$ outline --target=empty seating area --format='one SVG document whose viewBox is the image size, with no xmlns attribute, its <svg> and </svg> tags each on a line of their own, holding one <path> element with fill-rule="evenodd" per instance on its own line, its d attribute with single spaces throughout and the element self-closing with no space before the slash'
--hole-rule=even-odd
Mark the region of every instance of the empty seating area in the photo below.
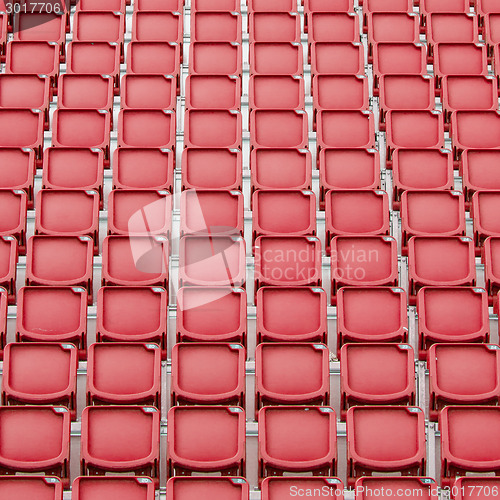
<svg viewBox="0 0 500 500">
<path fill-rule="evenodd" d="M 37 3 L 26 0 L 0 0 L 0 500 L 286 500 L 295 496 L 359 500 L 395 497 L 453 500 L 497 498 L 500 485 L 500 86 L 500 3 L 494 0 L 72 0 Z"/>
</svg>

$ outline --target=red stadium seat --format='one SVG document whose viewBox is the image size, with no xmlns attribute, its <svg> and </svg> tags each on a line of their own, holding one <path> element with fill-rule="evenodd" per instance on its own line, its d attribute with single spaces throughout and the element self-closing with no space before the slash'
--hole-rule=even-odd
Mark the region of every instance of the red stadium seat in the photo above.
<svg viewBox="0 0 500 500">
<path fill-rule="evenodd" d="M 364 13 L 375 12 L 412 12 L 412 4 L 411 0 L 362 0 L 363 10 Z"/>
<path fill-rule="evenodd" d="M 255 371 L 256 413 L 262 406 L 275 405 L 303 405 L 308 404 L 329 405 L 329 354 L 327 346 L 323 344 L 297 343 L 262 343 L 257 345 L 255 356 Z"/>
<path fill-rule="evenodd" d="M 134 2 L 134 9 L 138 11 L 155 11 L 153 12 L 161 11 L 159 12 L 168 11 L 175 11 L 182 12 L 184 3 L 184 0 L 137 0 L 137 2 Z"/>
<path fill-rule="evenodd" d="M 250 487 L 245 478 L 235 477 L 212 477 L 208 476 L 202 477 L 179 477 L 174 477 L 167 481 L 167 495 L 171 498 L 175 498 L 179 500 L 195 500 L 204 496 L 208 500 L 248 500 Z"/>
<path fill-rule="evenodd" d="M 76 420 L 76 384 L 78 361 L 78 352 L 73 344 L 39 343 L 9 343 L 4 349 L 4 368 L 2 382 L 2 405 L 62 405 L 69 409 L 73 420 Z"/>
<path fill-rule="evenodd" d="M 141 75 L 127 74 L 122 77 L 121 84 L 121 109 L 165 109 L 175 111 L 177 102 L 176 89 L 177 81 L 170 75 Z"/>
<path fill-rule="evenodd" d="M 76 8 L 77 11 L 115 11 L 125 13 L 126 4 L 126 0 L 82 0 L 77 3 Z M 138 0 L 141 1 L 145 0 Z"/>
<path fill-rule="evenodd" d="M 346 343 L 394 342 L 403 343 L 408 342 L 408 328 L 407 299 L 405 291 L 401 288 L 377 287 L 343 287 L 337 293 L 337 356 L 340 356 L 341 347 Z"/>
<path fill-rule="evenodd" d="M 90 345 L 88 350 L 87 379 L 87 405 L 114 404 L 139 404 L 160 407 L 161 351 L 157 344 L 126 343 L 98 343 Z"/>
<path fill-rule="evenodd" d="M 386 125 L 387 133 L 386 137 L 387 147 L 387 159 L 389 163 L 392 159 L 392 154 L 395 149 L 400 148 L 423 148 L 436 149 L 443 148 L 445 143 L 444 130 L 444 118 L 442 113 L 437 111 L 389 111 L 386 115 Z"/>
<path fill-rule="evenodd" d="M 327 149 L 320 150 L 319 161 L 320 191 L 320 206 L 324 208 L 325 193 L 329 190 L 354 189 L 380 189 L 380 159 L 378 151 L 374 149 L 365 150 L 359 149 Z M 349 169 L 345 168 L 345 164 L 349 164 Z"/>
<path fill-rule="evenodd" d="M 478 19 L 476 15 L 471 15 L 468 9 L 459 13 L 451 12 L 445 12 L 433 13 L 426 16 L 426 35 L 429 46 L 429 55 L 432 57 L 433 46 L 438 43 L 479 43 L 479 32 Z"/>
<path fill-rule="evenodd" d="M 427 61 L 426 46 L 422 44 L 404 43 L 375 43 L 373 47 L 374 96 L 378 94 L 379 78 L 384 75 L 423 75 L 427 73 Z"/>
<path fill-rule="evenodd" d="M 176 142 L 176 114 L 170 110 L 152 109 L 125 109 L 120 111 L 118 121 L 118 147 L 158 148 L 169 149 L 174 150 Z"/>
<path fill-rule="evenodd" d="M 316 42 L 360 42 L 359 16 L 353 12 L 310 12 L 305 15 L 308 21 L 304 21 L 307 26 L 308 34 L 308 40 L 309 44 Z"/>
<path fill-rule="evenodd" d="M 359 16 L 354 12 L 335 11 L 335 7 L 330 11 L 312 11 L 306 13 L 307 20 L 304 21 L 307 27 L 309 44 L 316 42 L 360 42 L 359 25 Z"/>
<path fill-rule="evenodd" d="M 183 40 L 183 19 L 180 12 L 160 11 L 135 11 L 132 17 L 132 41 L 148 41 L 175 42 L 181 44 Z"/>
<path fill-rule="evenodd" d="M 414 405 L 416 389 L 414 355 L 412 347 L 407 344 L 392 344 L 382 343 L 360 344 L 350 343 L 343 346 L 340 353 L 341 365 L 341 416 L 344 420 L 348 410 L 351 406 L 388 404 L 397 405 Z"/>
<path fill-rule="evenodd" d="M 500 236 L 500 227 L 497 221 L 497 215 L 500 204 L 500 193 L 492 191 L 486 192 L 477 192 L 472 196 L 471 215 L 473 217 L 474 227 L 474 234 L 476 247 L 482 246 L 484 239 L 490 236 Z"/>
<path fill-rule="evenodd" d="M 165 236 L 156 236 L 150 237 L 113 235 L 104 238 L 102 253 L 102 285 L 141 286 L 158 286 L 167 289 L 168 281 L 169 243 Z"/>
<path fill-rule="evenodd" d="M 488 314 L 488 297 L 483 288 L 453 287 L 424 287 L 417 293 L 417 304 L 420 358 L 425 359 L 427 349 L 434 343 L 465 342 L 488 342 L 490 329 Z"/>
<path fill-rule="evenodd" d="M 219 235 L 212 236 L 187 235 L 180 239 L 179 260 L 179 286 L 191 285 L 206 286 L 228 286 L 237 287 L 244 286 L 246 278 L 245 242 L 241 236 Z"/>
<path fill-rule="evenodd" d="M 28 197 L 28 208 L 33 209 L 33 197 L 34 173 L 36 169 L 35 164 L 35 154 L 33 150 L 24 148 L 4 148 L 0 147 L 0 188 L 5 189 L 21 189 L 25 191 Z"/>
<path fill-rule="evenodd" d="M 423 16 L 437 12 L 454 13 L 468 13 L 470 9 L 470 5 L 469 0 L 419 0 L 420 12 Z"/>
<path fill-rule="evenodd" d="M 401 43 L 418 43 L 420 40 L 420 20 L 418 14 L 411 12 L 384 12 L 376 11 L 368 13 L 366 18 L 369 47 L 370 52 L 369 57 L 371 58 L 373 45 L 380 42 Z"/>
<path fill-rule="evenodd" d="M 44 164 L 42 176 L 42 188 L 47 189 L 82 190 L 94 190 L 99 193 L 100 201 L 100 209 L 103 205 L 103 186 L 104 156 L 102 151 L 97 149 L 71 148 L 46 148 L 44 152 Z"/>
<path fill-rule="evenodd" d="M 293 286 L 271 287 L 266 286 L 259 289 L 256 295 L 257 319 L 257 343 L 266 342 L 318 342 L 327 343 L 327 321 L 326 317 L 327 297 L 323 289 L 317 288 Z"/>
<path fill-rule="evenodd" d="M 372 112 L 368 110 L 338 111 L 322 111 L 317 114 L 317 136 L 318 150 L 329 148 L 369 149 L 375 147 L 375 132 L 374 117 Z"/>
<path fill-rule="evenodd" d="M 154 191 L 125 189 L 123 190 L 112 190 L 108 198 L 108 234 L 126 235 L 149 236 L 156 235 L 170 237 L 171 226 L 172 222 L 172 198 L 167 191 Z"/>
<path fill-rule="evenodd" d="M 264 479 L 261 484 L 261 496 L 262 500 L 275 500 L 281 498 L 286 498 L 286 495 L 295 494 L 298 496 L 313 495 L 317 492 L 321 492 L 321 496 L 334 500 L 343 500 L 344 488 L 342 481 L 338 478 L 326 477 L 310 477 L 302 476 L 300 477 L 269 477 Z"/>
<path fill-rule="evenodd" d="M 198 12 L 194 11 L 190 17 L 190 33 L 191 41 L 196 42 L 233 42 L 241 43 L 242 37 L 242 19 L 240 13 L 231 11 L 206 12 Z"/>
<path fill-rule="evenodd" d="M 100 287 L 97 296 L 97 313 L 96 336 L 98 342 L 143 343 L 156 343 L 162 348 L 162 359 L 166 359 L 167 316 L 165 312 L 167 308 L 168 294 L 165 289 L 158 287 L 151 288 L 145 287 Z M 147 310 L 147 315 L 143 314 Z"/>
<path fill-rule="evenodd" d="M 184 122 L 185 129 L 184 142 L 184 147 L 221 148 L 228 148 L 230 149 L 241 148 L 242 136 L 242 120 L 240 112 L 233 110 L 212 110 L 186 110 Z"/>
<path fill-rule="evenodd" d="M 500 114 L 496 111 L 455 111 L 451 116 L 451 136 L 455 151 L 455 155 L 458 157 L 459 153 L 466 149 L 500 149 Z"/>
<path fill-rule="evenodd" d="M 84 42 L 106 42 L 120 45 L 121 63 L 124 59 L 124 49 L 125 17 L 123 13 L 112 11 L 77 11 L 73 17 L 72 26 L 73 24 L 73 40 Z"/>
<path fill-rule="evenodd" d="M 117 494 L 122 500 L 154 500 L 155 496 L 155 489 L 153 481 L 149 478 L 145 477 L 113 477 L 97 476 L 95 477 L 77 477 L 74 481 L 72 487 L 72 496 L 73 500 L 97 500 L 104 497 L 110 497 Z"/>
<path fill-rule="evenodd" d="M 336 295 L 339 289 L 344 286 L 396 286 L 398 281 L 397 241 L 391 236 L 336 236 L 331 241 L 331 264 L 332 286 L 332 305 L 336 300 Z"/>
<path fill-rule="evenodd" d="M 485 41 L 486 41 L 490 48 L 491 53 L 491 48 L 500 43 L 500 35 L 499 31 L 500 27 L 500 17 L 498 14 L 500 13 L 500 9 L 498 9 L 498 12 L 489 14 L 486 15 L 483 20 L 483 28 Z"/>
<path fill-rule="evenodd" d="M 498 475 L 500 468 L 500 453 L 496 444 L 500 436 L 500 408 L 494 407 L 468 406 L 464 407 L 456 406 L 446 406 L 439 415 L 439 425 L 441 433 L 441 483 L 442 487 L 451 486 L 457 475 L 464 475 L 468 472 L 481 473 L 489 473 L 494 472 Z"/>
<path fill-rule="evenodd" d="M 61 479 L 65 489 L 69 488 L 70 419 L 70 414 L 67 408 L 46 406 L 39 407 L 29 406 L 19 406 L 11 407 L 1 406 L 0 411 L 0 434 L 3 444 L 0 454 L 0 470 L 3 476 L 7 474 L 43 472 L 47 475 L 56 476 Z"/>
<path fill-rule="evenodd" d="M 281 147 L 302 149 L 308 147 L 308 118 L 307 113 L 303 110 L 268 110 L 258 109 L 251 112 L 250 117 L 250 126 L 251 148 L 261 147 L 268 148 L 277 148 Z"/>
<path fill-rule="evenodd" d="M 358 42 L 317 42 L 312 44 L 311 49 L 311 72 L 313 76 L 320 74 L 353 75 L 365 75 L 364 58 L 364 49 L 362 44 Z"/>
<path fill-rule="evenodd" d="M 259 482 L 267 476 L 282 475 L 284 471 L 297 473 L 312 472 L 316 475 L 336 476 L 337 454 L 336 419 L 335 412 L 331 407 L 323 406 L 268 406 L 261 409 L 258 416 L 259 426 Z"/>
<path fill-rule="evenodd" d="M 16 268 L 18 257 L 18 241 L 12 236 L 2 236 L 0 239 L 0 287 L 3 287 L 7 291 L 9 304 L 14 304 L 16 295 Z"/>
<path fill-rule="evenodd" d="M 330 251 L 330 242 L 333 236 L 350 235 L 370 235 L 389 234 L 390 228 L 389 200 L 386 192 L 378 190 L 343 190 L 341 191 L 327 191 L 325 199 L 325 221 L 326 229 L 325 246 L 328 255 Z"/>
<path fill-rule="evenodd" d="M 252 190 L 266 190 L 311 189 L 312 181 L 312 160 L 310 151 L 303 149 L 277 149 L 257 148 L 252 150 L 250 158 Z"/>
<path fill-rule="evenodd" d="M 313 191 L 303 190 L 286 190 L 276 191 L 267 190 L 263 191 L 255 191 L 252 197 L 253 215 L 252 214 L 253 224 L 252 232 L 254 241 L 258 236 L 269 235 L 309 235 L 314 236 L 316 233 L 316 198 Z"/>
<path fill-rule="evenodd" d="M 36 498 L 39 500 L 63 500 L 63 488 L 60 479 L 55 477 L 19 476 L 2 476 L 0 479 L 0 496 L 3 498 L 25 499 Z"/>
<path fill-rule="evenodd" d="M 458 110 L 495 110 L 497 106 L 498 95 L 497 80 L 493 77 L 476 76 L 472 75 L 466 75 L 462 76 L 452 76 L 444 77 L 442 81 L 442 93 L 443 107 L 446 113 L 446 120 L 449 121 L 452 113 Z"/>
<path fill-rule="evenodd" d="M 301 32 L 300 17 L 297 12 L 289 11 L 291 12 L 253 12 L 249 14 L 248 23 L 249 39 L 250 43 L 259 42 L 300 42 Z"/>
<path fill-rule="evenodd" d="M 258 42 L 250 44 L 250 74 L 271 75 L 303 75 L 303 49 L 299 42 Z"/>
<path fill-rule="evenodd" d="M 492 150 L 476 150 L 470 149 L 463 152 L 460 159 L 460 169 L 462 176 L 464 194 L 468 202 L 475 191 L 486 190 L 491 190 L 500 191 L 500 173 L 497 167 L 497 162 L 500 161 L 500 151 Z"/>
<path fill-rule="evenodd" d="M 369 98 L 368 79 L 362 75 L 325 75 L 321 74 L 314 77 L 312 83 L 313 104 L 315 112 L 325 110 L 339 110 L 343 109 L 350 110 L 360 110 L 369 109 Z"/>
<path fill-rule="evenodd" d="M 119 86 L 120 66 L 120 49 L 119 45 L 105 42 L 75 42 L 68 43 L 67 55 L 66 72 L 70 74 L 95 74 L 108 75 L 113 78 L 115 90 L 115 94 L 118 93 Z M 129 71 L 132 69 L 129 64 Z"/>
<path fill-rule="evenodd" d="M 50 79 L 51 87 L 57 87 L 57 81 L 59 73 L 59 61 L 60 53 L 58 45 L 43 41 L 13 41 L 6 44 L 6 58 L 5 73 L 10 74 L 17 74 L 44 75 Z"/>
<path fill-rule="evenodd" d="M 247 316 L 246 308 L 247 300 L 246 292 L 242 288 L 226 287 L 204 287 L 186 287 L 178 289 L 177 298 L 177 342 L 237 342 L 246 346 Z M 221 316 L 221 311 L 225 312 Z"/>
<path fill-rule="evenodd" d="M 174 154 L 171 150 L 154 148 L 118 148 L 114 151 L 113 158 L 113 189 L 154 190 L 160 191 L 165 190 L 172 192 L 174 180 Z M 141 168 L 136 168 L 139 163 Z"/>
<path fill-rule="evenodd" d="M 305 109 L 305 86 L 304 79 L 298 75 L 290 76 L 283 75 L 279 76 L 267 75 L 254 75 L 250 77 L 249 86 L 249 106 L 250 110 L 258 108 L 279 109 Z"/>
<path fill-rule="evenodd" d="M 430 111 L 435 108 L 435 83 L 433 78 L 428 75 L 383 75 L 380 79 L 379 99 L 381 111 L 380 119 L 382 128 L 385 129 L 385 117 L 387 112 L 393 110 L 413 110 Z"/>
<path fill-rule="evenodd" d="M 38 192 L 36 200 L 35 225 L 35 234 L 74 236 L 88 236 L 93 239 L 95 255 L 99 254 L 99 195 L 97 191 L 56 190 L 42 190 Z"/>
<path fill-rule="evenodd" d="M 500 486 L 500 483 L 498 477 L 460 477 L 456 478 L 454 485 L 456 489 L 456 493 L 454 496 L 455 500 L 470 500 L 473 496 L 477 496 L 477 492 L 485 491 L 487 497 L 490 493 L 495 494 Z"/>
<path fill-rule="evenodd" d="M 84 408 L 82 413 L 81 434 L 81 451 L 80 458 L 82 475 L 103 475 L 107 472 L 127 472 L 135 475 L 152 477 L 157 486 L 159 481 L 160 413 L 155 407 L 147 406 L 93 406 Z M 134 436 L 134 442 L 130 443 L 130 436 Z"/>
<path fill-rule="evenodd" d="M 79 348 L 80 359 L 86 358 L 87 312 L 87 294 L 83 288 L 73 287 L 24 287 L 19 290 L 16 335 L 16 342 L 58 342 L 62 343 L 71 342 Z"/>
<path fill-rule="evenodd" d="M 368 33 L 368 15 L 373 12 L 390 13 L 409 13 L 413 12 L 413 4 L 412 0 L 361 0 L 360 5 L 363 9 L 363 29 L 365 33 Z"/>
<path fill-rule="evenodd" d="M 477 0 L 476 5 L 478 13 L 484 16 L 491 13 L 499 13 L 500 11 L 500 10 L 499 6 L 495 0 Z"/>
<path fill-rule="evenodd" d="M 171 477 L 175 475 L 190 475 L 194 472 L 219 472 L 223 475 L 245 476 L 245 412 L 241 407 L 227 406 L 189 406 L 181 407 L 177 406 L 170 409 L 168 413 L 167 460 L 167 476 Z"/>
<path fill-rule="evenodd" d="M 500 289 L 500 278 L 498 272 L 498 262 L 500 255 L 500 237 L 489 237 L 484 242 L 482 253 L 482 258 L 485 268 L 484 268 L 486 288 L 490 296 L 494 297 Z"/>
<path fill-rule="evenodd" d="M 406 191 L 401 194 L 401 202 L 402 250 L 406 253 L 409 237 L 414 236 L 455 236 L 465 235 L 466 224 L 465 219 L 465 204 L 462 192 L 446 190 L 447 191 Z"/>
<path fill-rule="evenodd" d="M 385 406 L 375 407 L 366 407 L 356 406 L 350 408 L 347 413 L 347 430 L 348 484 L 353 487 L 357 478 L 366 475 L 372 476 L 372 472 L 400 472 L 404 475 L 410 475 L 421 476 L 425 474 L 426 453 L 425 432 L 425 417 L 423 411 L 417 407 Z"/>
<path fill-rule="evenodd" d="M 241 79 L 233 75 L 191 75 L 186 78 L 185 89 L 185 100 L 187 109 L 231 109 L 240 110 L 241 106 Z"/>
<path fill-rule="evenodd" d="M 353 0 L 303 0 L 304 8 L 304 13 L 315 12 L 354 12 L 354 7 Z"/>
<path fill-rule="evenodd" d="M 270 4 L 267 0 L 248 0 L 248 13 L 257 12 L 289 12 L 296 11 L 297 7 L 294 0 L 276 0 Z M 196 0 L 199 2 L 205 0 Z"/>
<path fill-rule="evenodd" d="M 358 492 L 358 500 L 373 500 L 377 496 L 385 498 L 397 496 L 397 492 L 402 493 L 409 493 L 417 495 L 417 498 L 424 498 L 427 500 L 438 500 L 438 488 L 434 479 L 429 477 L 361 477 L 356 481 L 355 486 Z M 385 492 L 379 496 L 376 494 L 381 492 Z"/>
<path fill-rule="evenodd" d="M 238 149 L 209 148 L 205 149 L 195 148 L 186 148 L 182 154 L 182 166 L 181 170 L 182 180 L 182 189 L 208 189 L 241 190 L 242 186 L 242 152 Z"/>
<path fill-rule="evenodd" d="M 19 253 L 24 255 L 26 248 L 27 193 L 22 190 L 6 190 L 0 189 L 0 211 L 3 215 L 0 219 L 0 236 L 15 236 L 19 245 Z"/>
<path fill-rule="evenodd" d="M 230 11 L 239 12 L 240 8 L 240 2 L 237 0 L 193 0 L 191 5 L 191 9 L 193 12 L 198 11 Z M 286 0 L 290 3 L 291 0 Z"/>
<path fill-rule="evenodd" d="M 438 78 L 437 82 L 440 83 L 440 78 L 451 75 L 488 75 L 487 49 L 485 45 L 470 43 L 436 43 L 433 48 L 434 58 L 434 75 Z"/>
<path fill-rule="evenodd" d="M 97 148 L 103 151 L 105 164 L 109 164 L 110 133 L 111 125 L 111 113 L 102 110 L 58 109 L 53 113 L 52 144 L 55 147 L 88 148 Z"/>
<path fill-rule="evenodd" d="M 27 247 L 26 270 L 26 285 L 65 286 L 82 287 L 87 290 L 89 304 L 92 304 L 93 260 L 93 240 L 87 236 L 77 236 L 35 235 L 28 240 Z"/>
<path fill-rule="evenodd" d="M 245 348 L 240 344 L 198 343 L 188 343 L 174 344 L 172 351 L 171 396 L 172 406 L 187 404 L 223 404 L 244 406 L 245 400 Z"/>
<path fill-rule="evenodd" d="M 190 74 L 213 75 L 234 75 L 241 76 L 242 70 L 242 53 L 241 44 L 228 42 L 194 42 L 190 44 L 189 54 L 190 68 Z"/>
<path fill-rule="evenodd" d="M 213 191 L 187 190 L 181 193 L 180 208 L 180 232 L 181 236 L 185 234 L 202 234 L 206 235 L 217 234 L 243 234 L 244 226 L 244 201 L 242 193 L 238 191 Z"/>
<path fill-rule="evenodd" d="M 393 181 L 394 192 L 393 203 L 394 209 L 399 209 L 401 196 L 404 191 L 411 190 L 413 191 L 450 190 L 454 189 L 453 157 L 451 151 L 443 149 L 397 149 L 393 151 L 392 159 Z"/>
<path fill-rule="evenodd" d="M 101 109 L 111 112 L 113 107 L 114 88 L 112 79 L 101 75 L 86 75 L 64 74 L 59 77 L 59 91 L 58 108 Z"/>
<path fill-rule="evenodd" d="M 134 41 L 129 44 L 127 48 L 127 72 L 131 74 L 156 74 L 178 76 L 180 64 L 180 48 L 179 44 L 172 42 L 144 42 Z"/>
<path fill-rule="evenodd" d="M 443 236 L 416 236 L 409 240 L 408 251 L 409 293 L 411 302 L 421 286 L 456 286 L 460 285 L 475 286 L 476 274 L 474 255 L 474 244 L 471 238 L 460 236 L 453 236 L 449 237 Z"/>
<path fill-rule="evenodd" d="M 29 148 L 34 151 L 38 162 L 41 158 L 43 145 L 43 137 L 45 118 L 43 111 L 28 109 L 0 109 L 0 148 Z"/>
<path fill-rule="evenodd" d="M 18 108 L 39 109 L 44 112 L 45 126 L 47 130 L 49 126 L 49 103 L 52 98 L 49 78 L 35 75 L 2 74 L 0 77 L 0 106 L 3 108 L 9 108 L 14 109 Z"/>
<path fill-rule="evenodd" d="M 308 236 L 261 236 L 255 240 L 254 250 L 255 256 L 255 291 L 261 286 L 321 286 L 321 244 L 319 238 Z"/>
<path fill-rule="evenodd" d="M 486 344 L 435 344 L 430 347 L 428 359 L 430 392 L 429 409 L 431 420 L 437 420 L 439 413 L 446 405 L 488 404 L 497 405 L 500 399 L 500 384 L 499 380 L 500 368 L 500 349 L 498 345 Z M 468 367 L 467 373 L 463 370 L 464 362 Z"/>
</svg>

